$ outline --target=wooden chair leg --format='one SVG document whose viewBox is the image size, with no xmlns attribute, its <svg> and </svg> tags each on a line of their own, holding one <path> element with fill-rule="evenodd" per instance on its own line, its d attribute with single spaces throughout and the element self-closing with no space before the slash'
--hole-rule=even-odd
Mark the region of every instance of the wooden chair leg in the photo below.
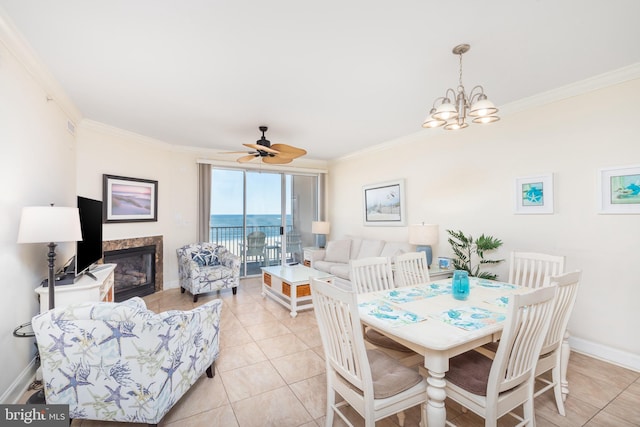
<svg viewBox="0 0 640 427">
<path fill-rule="evenodd" d="M 183 287 L 181 287 L 181 293 L 185 293 L 185 288 Z"/>
<path fill-rule="evenodd" d="M 207 377 L 209 378 L 213 378 L 215 374 L 215 361 L 214 361 L 211 366 L 208 367 L 206 371 Z"/>
<path fill-rule="evenodd" d="M 236 287 L 232 287 L 232 291 L 233 295 L 236 295 L 237 293 L 237 285 Z"/>
<path fill-rule="evenodd" d="M 193 301 L 195 304 L 198 300 L 198 294 L 194 294 L 193 297 Z"/>
</svg>

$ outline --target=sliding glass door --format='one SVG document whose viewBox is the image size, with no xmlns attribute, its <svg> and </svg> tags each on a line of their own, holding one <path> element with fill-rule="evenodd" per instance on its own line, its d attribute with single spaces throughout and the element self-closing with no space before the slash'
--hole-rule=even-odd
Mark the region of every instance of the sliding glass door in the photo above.
<svg viewBox="0 0 640 427">
<path fill-rule="evenodd" d="M 211 240 L 228 248 L 242 258 L 241 276 L 259 275 L 261 266 L 302 263 L 303 247 L 312 245 L 311 222 L 317 218 L 318 180 L 317 175 L 300 175 L 272 172 L 216 168 L 212 168 L 210 236 Z"/>
</svg>

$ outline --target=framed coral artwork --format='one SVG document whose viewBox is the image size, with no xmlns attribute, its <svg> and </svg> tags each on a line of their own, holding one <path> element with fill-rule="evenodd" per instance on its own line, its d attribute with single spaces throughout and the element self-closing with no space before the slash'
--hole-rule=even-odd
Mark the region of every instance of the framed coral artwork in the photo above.
<svg viewBox="0 0 640 427">
<path fill-rule="evenodd" d="M 554 214 L 554 208 L 553 173 L 540 175 L 516 178 L 515 185 L 515 214 Z"/>
<path fill-rule="evenodd" d="M 632 166 L 627 166 L 606 168 L 600 169 L 599 178 L 600 185 L 599 208 L 599 212 L 603 214 L 640 214 L 640 165 L 634 165 Z"/>
</svg>

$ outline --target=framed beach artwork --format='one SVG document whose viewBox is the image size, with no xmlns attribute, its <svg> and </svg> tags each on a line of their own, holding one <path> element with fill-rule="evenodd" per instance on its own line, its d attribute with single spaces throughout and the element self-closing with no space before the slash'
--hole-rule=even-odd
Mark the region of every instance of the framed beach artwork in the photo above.
<svg viewBox="0 0 640 427">
<path fill-rule="evenodd" d="M 158 181 L 110 175 L 103 174 L 103 217 L 105 223 L 126 222 L 157 221 L 157 203 Z"/>
<path fill-rule="evenodd" d="M 363 187 L 364 210 L 364 225 L 369 226 L 402 226 L 406 225 L 404 180 L 397 180 L 378 184 L 368 185 Z"/>
<path fill-rule="evenodd" d="M 632 166 L 616 167 L 600 169 L 599 178 L 600 186 L 599 208 L 601 214 L 640 214 L 640 165 L 634 165 Z"/>
<path fill-rule="evenodd" d="M 515 214 L 553 214 L 554 208 L 553 174 L 548 174 L 516 178 L 515 185 Z"/>
</svg>

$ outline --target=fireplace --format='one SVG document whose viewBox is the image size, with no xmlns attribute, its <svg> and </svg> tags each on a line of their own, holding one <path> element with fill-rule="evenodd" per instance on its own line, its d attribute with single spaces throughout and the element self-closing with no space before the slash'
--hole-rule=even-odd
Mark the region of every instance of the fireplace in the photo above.
<svg viewBox="0 0 640 427">
<path fill-rule="evenodd" d="M 163 289 L 163 245 L 162 236 L 148 237 L 103 241 L 103 258 L 105 263 L 113 263 L 117 264 L 114 274 L 114 295 L 115 301 L 120 302 L 135 296 L 144 296 Z"/>
<path fill-rule="evenodd" d="M 117 264 L 114 273 L 114 298 L 116 302 L 121 302 L 135 296 L 141 297 L 155 292 L 155 245 L 153 245 L 108 251 L 104 253 L 104 257 L 105 263 L 113 263 Z"/>
</svg>

